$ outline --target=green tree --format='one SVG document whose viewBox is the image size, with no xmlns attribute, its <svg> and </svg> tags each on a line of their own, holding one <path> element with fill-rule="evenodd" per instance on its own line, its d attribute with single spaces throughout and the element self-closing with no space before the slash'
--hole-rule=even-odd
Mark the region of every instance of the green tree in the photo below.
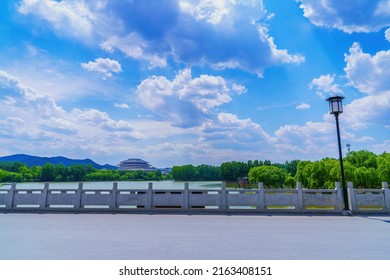
<svg viewBox="0 0 390 280">
<path fill-rule="evenodd" d="M 172 169 L 172 176 L 174 180 L 183 181 L 197 180 L 197 172 L 196 167 L 190 164 L 188 165 L 178 166 L 174 166 Z"/>
<path fill-rule="evenodd" d="M 355 187 L 364 188 L 375 188 L 380 186 L 380 183 L 377 174 L 376 170 L 373 168 L 367 168 L 363 166 L 362 167 L 358 167 L 354 172 L 354 181 Z"/>
<path fill-rule="evenodd" d="M 290 161 L 286 161 L 284 164 L 284 168 L 293 178 L 296 175 L 297 171 L 298 163 L 301 161 L 297 160 L 294 160 Z"/>
<path fill-rule="evenodd" d="M 69 177 L 70 177 L 72 181 L 82 181 L 85 176 L 90 173 L 96 172 L 97 170 L 92 165 L 88 165 L 74 164 L 76 165 L 71 165 L 69 171 Z"/>
<path fill-rule="evenodd" d="M 41 180 L 45 182 L 50 182 L 55 180 L 56 176 L 55 168 L 53 164 L 49 163 L 46 163 L 46 164 L 42 166 L 42 175 Z"/>
<path fill-rule="evenodd" d="M 220 168 L 221 167 L 202 164 L 196 167 L 197 171 L 197 176 L 198 176 L 197 180 L 206 181 L 212 181 L 221 180 L 220 169 Z"/>
<path fill-rule="evenodd" d="M 289 173 L 287 177 L 285 180 L 284 185 L 289 187 L 294 188 L 296 185 L 296 181 Z"/>
<path fill-rule="evenodd" d="M 20 162 L 0 162 L 0 169 L 4 169 L 3 170 L 17 173 L 21 167 L 25 166 L 26 165 Z"/>
<path fill-rule="evenodd" d="M 230 162 L 226 162 L 221 164 L 220 169 L 221 175 L 223 180 L 230 181 L 236 181 L 238 178 L 247 176 L 249 170 L 247 164 L 243 162 L 239 162 L 234 161 Z"/>
<path fill-rule="evenodd" d="M 2 169 L 0 169 L 0 182 L 5 182 L 4 178 L 6 175 L 6 171 Z"/>
<path fill-rule="evenodd" d="M 309 180 L 309 187 L 310 189 L 321 188 L 325 186 L 325 185 L 327 174 L 325 165 L 323 161 L 315 161 L 311 166 Z"/>
<path fill-rule="evenodd" d="M 96 170 L 91 173 L 86 174 L 83 179 L 83 180 L 88 181 L 115 181 L 120 179 L 120 173 L 113 172 L 112 170 Z"/>
<path fill-rule="evenodd" d="M 386 153 L 386 152 L 377 157 L 377 164 L 378 166 L 377 171 L 378 179 L 383 182 L 390 182 L 390 153 Z"/>
<path fill-rule="evenodd" d="M 69 181 L 69 168 L 65 166 L 62 164 L 58 164 L 54 166 L 55 172 L 55 181 Z"/>
<path fill-rule="evenodd" d="M 377 155 L 372 152 L 365 150 L 361 150 L 359 151 L 355 151 L 349 152 L 345 158 L 345 161 L 350 163 L 354 166 L 358 168 L 360 167 L 373 168 L 377 168 Z"/>
<path fill-rule="evenodd" d="M 324 161 L 318 161 L 314 162 L 308 161 L 302 161 L 298 163 L 296 178 L 296 180 L 302 183 L 306 187 L 310 189 L 321 188 L 327 187 L 330 184 L 326 184 L 327 180 L 329 177 L 329 171 L 327 171 L 326 165 Z"/>
<path fill-rule="evenodd" d="M 311 161 L 300 161 L 297 166 L 297 172 L 295 176 L 295 178 L 297 182 L 301 182 L 303 186 L 308 187 L 309 183 L 308 177 L 309 179 L 308 170 L 309 170 L 312 163 Z"/>
<path fill-rule="evenodd" d="M 283 169 L 275 166 L 271 166 L 263 165 L 265 166 L 261 166 L 255 167 L 249 170 L 248 177 L 251 183 L 263 182 L 264 185 L 269 188 L 274 186 L 277 187 L 282 188 L 284 183 L 288 176 L 288 173 Z"/>
<path fill-rule="evenodd" d="M 6 173 L 4 179 L 5 182 L 23 182 L 23 179 L 22 174 L 20 174 L 16 172 L 14 172 L 6 171 Z"/>
<path fill-rule="evenodd" d="M 203 164 L 198 166 L 194 166 L 190 164 L 188 165 L 178 166 L 174 166 L 172 169 L 172 177 L 174 180 L 183 181 L 194 181 L 219 180 L 221 179 L 220 172 L 220 167 L 212 166 Z"/>
</svg>

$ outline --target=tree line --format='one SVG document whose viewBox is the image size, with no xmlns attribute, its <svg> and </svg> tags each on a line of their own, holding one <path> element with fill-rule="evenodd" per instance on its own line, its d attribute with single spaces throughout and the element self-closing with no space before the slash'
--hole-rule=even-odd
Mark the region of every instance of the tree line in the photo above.
<svg viewBox="0 0 390 280">
<path fill-rule="evenodd" d="M 190 165 L 174 166 L 172 170 L 172 178 L 175 180 L 187 181 L 200 180 L 219 180 L 236 182 L 241 178 L 248 177 L 250 181 L 255 187 L 257 182 L 263 182 L 265 187 L 288 188 L 294 187 L 297 182 L 301 182 L 303 187 L 311 189 L 323 188 L 332 189 L 335 187 L 334 182 L 341 182 L 340 164 L 338 159 L 330 158 L 325 158 L 317 161 L 299 160 L 286 161 L 284 164 L 278 163 L 273 163 L 268 160 L 262 161 L 258 160 L 243 162 L 235 161 L 225 162 L 218 166 L 203 165 L 197 166 Z M 345 178 L 347 182 L 353 182 L 356 188 L 381 188 L 381 182 L 390 182 L 390 153 L 385 152 L 379 155 L 366 150 L 349 152 L 344 159 Z"/>
<path fill-rule="evenodd" d="M 148 180 L 152 181 L 157 180 L 163 180 L 171 178 L 169 174 L 162 174 L 161 169 L 154 172 L 136 171 L 126 171 L 98 169 L 95 168 L 91 165 L 86 165 L 76 164 L 78 165 L 65 166 L 61 164 L 55 164 L 48 163 L 42 166 L 37 166 L 29 167 L 20 162 L 0 162 L 0 182 L 57 182 L 86 181 L 121 181 L 144 180 Z"/>
<path fill-rule="evenodd" d="M 268 160 L 263 161 L 259 160 L 250 160 L 246 162 L 232 161 L 223 163 L 219 166 L 204 165 L 195 166 L 190 164 L 179 166 L 173 166 L 172 171 L 172 179 L 179 181 L 214 181 L 218 180 L 229 181 L 237 181 L 238 178 L 247 177 L 250 170 L 255 167 L 266 166 L 271 166 L 285 171 L 295 177 L 299 160 L 287 161 L 283 164 L 279 163 L 273 163 Z"/>
<path fill-rule="evenodd" d="M 348 152 L 344 160 L 344 166 L 345 180 L 348 182 L 353 182 L 355 188 L 377 188 L 381 187 L 381 182 L 390 182 L 390 153 L 385 152 L 379 155 L 378 155 L 366 150 Z M 319 161 L 312 162 L 310 161 L 303 161 L 299 162 L 296 177 L 295 175 L 296 181 L 298 181 L 308 188 L 317 188 L 322 185 L 326 188 L 334 188 L 334 181 L 340 181 L 341 175 L 339 161 L 331 158 L 326 158 Z"/>
<path fill-rule="evenodd" d="M 237 182 L 240 178 L 247 177 L 255 188 L 257 182 L 262 182 L 266 188 L 290 188 L 295 186 L 297 182 L 301 182 L 303 187 L 311 189 L 320 188 L 334 189 L 334 183 L 341 180 L 339 161 L 333 158 L 325 158 L 317 161 L 299 160 L 287 161 L 283 163 L 273 163 L 268 160 L 250 160 L 246 162 L 232 161 L 223 163 L 219 166 L 213 166 L 204 164 L 196 166 L 190 164 L 173 167 L 171 174 L 162 174 L 160 170 L 155 172 L 133 171 L 99 170 L 90 165 L 79 165 L 65 166 L 61 164 L 55 165 L 48 163 L 42 166 L 28 167 L 24 164 L 19 162 L 0 162 L 0 182 L 15 182 L 88 181 L 104 181 L 163 180 L 172 179 L 178 181 L 218 181 Z M 381 188 L 381 182 L 390 182 L 390 153 L 385 152 L 379 155 L 366 150 L 348 152 L 344 160 L 345 180 L 353 183 L 356 188 Z"/>
</svg>

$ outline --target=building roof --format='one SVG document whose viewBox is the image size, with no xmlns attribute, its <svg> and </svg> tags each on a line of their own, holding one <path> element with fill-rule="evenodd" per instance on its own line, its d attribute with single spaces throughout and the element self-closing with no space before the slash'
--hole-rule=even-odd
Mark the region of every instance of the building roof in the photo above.
<svg viewBox="0 0 390 280">
<path fill-rule="evenodd" d="M 135 158 L 130 158 L 126 160 L 120 162 L 118 166 L 118 170 L 126 170 L 135 171 L 139 170 L 148 172 L 149 171 L 154 171 L 159 170 L 153 166 L 148 162 L 141 159 Z"/>
</svg>

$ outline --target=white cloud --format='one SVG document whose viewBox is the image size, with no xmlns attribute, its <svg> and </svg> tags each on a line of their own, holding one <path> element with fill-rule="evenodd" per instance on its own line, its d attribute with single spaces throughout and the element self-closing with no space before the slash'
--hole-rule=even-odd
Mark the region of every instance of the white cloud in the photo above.
<svg viewBox="0 0 390 280">
<path fill-rule="evenodd" d="M 114 103 L 114 107 L 124 109 L 129 109 L 130 108 L 129 105 L 128 105 L 125 103 Z"/>
<path fill-rule="evenodd" d="M 222 25 L 232 27 L 233 22 L 243 14 L 245 14 L 247 22 L 253 23 L 261 17 L 267 16 L 268 14 L 264 7 L 262 1 L 252 0 L 243 1 L 227 0 L 221 0 L 217 1 L 209 0 L 180 0 L 179 5 L 182 13 L 190 15 L 198 21 L 204 21 L 217 26 Z"/>
<path fill-rule="evenodd" d="M 60 2 L 48 0 L 23 0 L 18 8 L 19 12 L 25 15 L 29 15 L 30 14 L 42 18 L 50 23 L 50 26 L 58 33 L 62 35 L 63 34 L 70 37 L 75 37 L 82 40 L 90 40 L 94 33 L 94 16 L 87 4 L 83 1 L 60 1 Z"/>
<path fill-rule="evenodd" d="M 337 84 L 334 84 L 334 79 L 335 75 L 332 75 L 332 77 L 329 73 L 328 75 L 322 75 L 318 78 L 314 78 L 310 84 L 309 83 L 309 88 L 311 89 L 315 88 L 317 91 L 317 93 L 320 97 L 324 97 L 324 93 L 331 94 L 339 94 L 343 92 Z"/>
<path fill-rule="evenodd" d="M 269 157 L 275 149 L 274 143 L 276 139 L 263 130 L 261 126 L 250 119 L 241 119 L 235 114 L 222 112 L 216 115 L 216 118 L 204 122 L 199 133 L 199 141 L 207 145 L 215 158 L 225 158 L 225 160 L 237 160 L 241 158 L 247 158 L 260 157 L 260 155 Z"/>
<path fill-rule="evenodd" d="M 346 66 L 344 70 L 351 86 L 357 88 L 360 92 L 371 95 L 378 95 L 390 91 L 390 73 L 388 70 L 390 66 L 390 50 L 385 51 L 381 51 L 372 56 L 368 53 L 364 53 L 362 48 L 358 43 L 354 43 L 349 50 L 349 54 L 345 55 Z"/>
<path fill-rule="evenodd" d="M 38 121 L 38 123 L 49 128 L 51 128 L 57 130 L 61 130 L 65 132 L 76 132 L 79 130 L 78 129 L 75 123 L 73 123 L 73 122 L 63 118 L 54 117 L 47 120 L 42 120 Z"/>
<path fill-rule="evenodd" d="M 227 17 L 231 12 L 228 5 L 230 1 L 212 1 L 208 0 L 194 1 L 186 1 L 184 0 L 179 2 L 180 7 L 182 12 L 187 13 L 194 17 L 195 19 L 200 20 L 204 20 L 209 23 L 216 25 L 221 23 L 225 17 Z"/>
<path fill-rule="evenodd" d="M 217 69 L 234 68 L 262 75 L 266 68 L 285 63 L 299 64 L 305 60 L 303 55 L 293 54 L 277 45 L 267 24 L 272 15 L 267 12 L 262 1 L 211 0 L 149 1 L 146 6 L 144 1 L 51 1 L 47 0 L 37 1 L 20 1 L 19 11 L 37 31 L 49 24 L 56 35 L 91 44 L 96 52 L 96 45 L 116 57 L 125 56 L 140 63 L 145 68 L 168 67 L 160 72 L 172 72 L 171 62 L 186 68 L 169 79 L 161 74 L 144 79 L 137 87 L 135 95 L 148 113 L 137 107 L 139 118 L 128 120 L 117 120 L 104 111 L 91 108 L 62 108 L 57 103 L 72 94 L 85 97 L 84 91 L 112 94 L 117 88 L 106 87 L 100 92 L 103 82 L 95 83 L 95 88 L 76 79 L 82 70 L 77 63 L 78 73 L 66 71 L 71 68 L 57 67 L 60 61 L 42 60 L 41 50 L 33 45 L 28 46 L 30 57 L 35 59 L 33 68 L 12 70 L 24 84 L 8 73 L 0 72 L 0 102 L 2 106 L 0 124 L 1 142 L 13 137 L 14 143 L 9 144 L 39 153 L 65 151 L 79 155 L 98 155 L 103 158 L 107 155 L 140 154 L 144 155 L 157 154 L 166 158 L 178 157 L 182 163 L 221 162 L 225 160 L 270 159 L 279 161 L 285 159 L 286 155 L 311 158 L 329 155 L 329 150 L 335 150 L 334 116 L 325 116 L 323 122 L 308 122 L 302 125 L 284 125 L 273 134 L 269 134 L 255 120 L 224 111 L 234 96 L 247 92 L 247 88 L 218 76 L 204 75 L 193 76 L 189 67 L 194 65 Z M 352 86 L 368 95 L 346 104 L 343 116 L 343 139 L 351 139 L 355 142 L 373 140 L 366 136 L 356 136 L 347 130 L 372 123 L 383 123 L 388 126 L 389 98 L 386 90 L 388 78 L 388 54 L 384 51 L 371 56 L 355 46 L 346 57 L 346 77 Z M 383 23 L 374 21 L 386 15 L 384 8 L 371 10 L 361 8 L 362 0 L 356 7 L 360 10 L 369 11 L 364 16 L 366 21 L 350 16 L 355 11 L 349 10 L 352 5 L 341 6 L 334 0 L 305 2 L 305 15 L 317 25 L 336 28 L 349 32 L 378 30 Z M 99 58 L 80 65 L 86 70 L 99 72 L 108 77 L 121 72 L 122 67 L 118 61 Z M 344 88 L 337 83 L 340 76 L 329 74 L 312 79 L 311 87 L 321 93 L 340 94 Z M 304 103 L 288 103 L 289 108 L 306 109 L 311 105 Z M 128 109 L 129 105 L 110 99 L 109 103 L 118 108 Z M 124 100 L 130 104 L 130 99 L 120 93 L 118 100 Z M 52 77 L 66 72 L 67 80 Z M 34 66 L 41 59 L 46 68 Z M 45 73 L 45 85 L 37 77 Z M 21 72 L 28 73 L 31 78 L 27 81 Z M 105 83 L 116 86 L 113 78 Z M 375 1 L 384 7 L 386 3 Z M 67 89 L 59 92 L 59 86 Z M 56 96 L 44 92 L 54 92 Z M 141 115 L 150 113 L 146 118 Z M 389 29 L 386 34 L 389 41 Z M 339 13 L 345 8 L 346 13 Z M 375 19 L 370 14 L 376 14 Z M 367 72 L 374 71 L 376 75 Z"/>
<path fill-rule="evenodd" d="M 0 120 L 0 134 L 4 137 L 16 138 L 19 137 L 24 137 L 28 139 L 33 139 L 37 137 L 37 134 L 35 130 L 27 125 L 23 119 L 16 117 L 6 117 L 6 119 L 2 120 Z"/>
<path fill-rule="evenodd" d="M 184 127 L 191 127 L 200 125 L 205 118 L 211 114 L 211 109 L 222 105 L 231 101 L 230 93 L 231 89 L 229 89 L 224 79 L 216 76 L 202 75 L 196 78 L 192 78 L 191 69 L 184 69 L 178 73 L 172 81 L 163 76 L 153 76 L 142 81 L 137 88 L 136 92 L 142 105 L 151 111 L 155 116 L 159 116 L 171 121 L 176 125 Z"/>
<path fill-rule="evenodd" d="M 118 61 L 109 59 L 108 58 L 102 59 L 104 58 L 98 58 L 94 60 L 96 61 L 94 62 L 90 61 L 87 63 L 81 63 L 81 67 L 86 70 L 89 71 L 94 71 L 102 73 L 106 76 L 108 77 L 112 77 L 112 73 L 119 73 L 122 71 L 120 63 Z"/>
<path fill-rule="evenodd" d="M 193 129 L 182 128 L 175 126 L 173 126 L 171 122 L 167 121 L 156 120 L 147 118 L 141 118 L 135 119 L 129 121 L 132 127 L 137 131 L 148 137 L 148 139 L 154 139 L 159 142 L 163 140 L 160 140 L 166 138 L 171 138 L 175 136 L 185 135 L 187 133 L 193 133 Z"/>
<path fill-rule="evenodd" d="M 314 159 L 317 159 L 325 157 L 337 157 L 337 147 L 335 123 L 334 117 L 329 114 L 324 114 L 322 122 L 306 122 L 302 125 L 289 124 L 281 126 L 275 133 L 277 141 L 275 144 L 275 149 L 280 151 L 282 155 L 288 154 L 290 157 Z M 341 135 L 341 140 L 344 144 L 346 141 L 355 143 L 372 142 L 376 140 L 371 137 L 363 135 L 364 136 L 358 136 L 348 130 L 352 127 L 348 121 L 349 117 L 345 111 L 340 119 Z"/>
<path fill-rule="evenodd" d="M 296 106 L 296 109 L 301 110 L 310 109 L 311 107 L 311 105 L 302 102 L 301 104 Z"/>
<path fill-rule="evenodd" d="M 12 110 L 21 114 L 26 114 L 25 111 L 31 109 L 39 111 L 40 115 L 49 116 L 52 114 L 62 113 L 63 109 L 55 104 L 55 100 L 47 94 L 39 92 L 27 86 L 22 83 L 15 77 L 1 70 L 0 71 L 0 85 L 2 85 L 2 89 L 0 91 L 4 92 L 4 99 L 3 104 L 8 106 Z"/>
<path fill-rule="evenodd" d="M 355 143 L 369 143 L 374 146 L 376 139 L 369 135 L 369 131 L 362 130 L 373 127 L 381 127 L 385 129 L 390 126 L 390 74 L 387 70 L 390 66 L 390 51 L 380 51 L 373 55 L 364 52 L 359 43 L 354 43 L 349 50 L 349 54 L 345 54 L 345 61 L 346 65 L 344 69 L 347 82 L 342 88 L 353 87 L 365 96 L 350 100 L 354 96 L 345 93 L 344 112 L 340 119 L 342 131 L 342 139 Z M 331 146 L 334 139 L 329 138 L 329 136 L 334 137 L 332 130 L 334 130 L 334 118 L 329 114 L 324 114 L 324 122 L 308 122 L 303 125 L 286 125 L 277 130 L 275 134 L 280 142 L 282 148 L 286 148 L 291 150 L 291 152 L 300 152 L 304 154 L 316 153 L 319 157 L 318 151 L 329 150 L 334 150 Z M 317 90 L 322 97 L 324 93 L 333 94 L 344 93 L 340 86 L 334 83 L 335 75 L 332 76 L 328 74 L 315 79 L 310 83 L 309 87 Z M 358 136 L 351 132 L 351 130 L 359 130 Z M 379 147 L 386 147 L 386 144 L 382 145 L 376 145 Z M 350 90 L 345 89 L 345 92 L 350 92 Z M 367 145 L 361 147 L 366 148 Z"/>
<path fill-rule="evenodd" d="M 232 86 L 232 90 L 238 94 L 240 95 L 246 93 L 247 91 L 246 87 L 242 85 L 239 85 L 234 83 Z"/>
<path fill-rule="evenodd" d="M 328 141 L 330 135 L 333 136 L 332 133 L 334 130 L 334 126 L 329 122 L 306 122 L 303 126 L 295 125 L 285 125 L 278 129 L 275 133 L 279 141 L 286 142 L 290 142 L 289 139 L 296 138 L 303 141 L 305 145 L 309 145 L 312 146 L 314 142 L 319 140 L 324 143 Z"/>
<path fill-rule="evenodd" d="M 353 100 L 351 103 L 346 105 L 344 109 L 345 121 L 351 129 L 360 129 L 365 128 L 369 126 L 386 126 L 390 125 L 390 92 L 379 95 L 368 96 L 361 98 Z"/>
<path fill-rule="evenodd" d="M 380 154 L 386 151 L 389 152 L 390 150 L 390 140 L 385 140 L 383 143 L 377 144 L 373 146 L 373 152 L 378 153 L 376 154 Z"/>
<path fill-rule="evenodd" d="M 331 0 L 297 0 L 304 12 L 304 16 L 308 18 L 314 25 L 324 27 L 335 28 L 343 31 L 347 33 L 360 32 L 376 32 L 385 27 L 390 26 L 389 1 L 385 0 L 372 1 L 368 0 L 362 1 L 353 1 L 353 4 L 349 1 Z"/>
<path fill-rule="evenodd" d="M 128 57 L 141 62 L 145 68 L 167 67 L 169 60 L 190 67 L 194 65 L 208 65 L 216 69 L 236 68 L 262 76 L 265 68 L 286 63 L 298 64 L 304 61 L 304 56 L 297 54 L 291 54 L 285 49 L 278 49 L 265 23 L 271 16 L 264 7 L 262 0 L 242 1 L 229 0 L 219 1 L 203 0 L 199 1 L 183 0 L 160 1 L 148 2 L 147 6 L 143 0 L 125 1 L 106 1 L 99 5 L 89 1 L 82 2 L 74 0 L 63 1 L 43 0 L 23 0 L 19 6 L 19 12 L 25 15 L 33 15 L 38 19 L 44 19 L 59 36 L 63 35 L 69 37 L 98 46 L 110 53 L 120 51 Z"/>
<path fill-rule="evenodd" d="M 147 119 L 143 118 L 129 121 L 112 119 L 108 113 L 92 108 L 75 108 L 69 111 L 62 109 L 47 95 L 38 93 L 34 90 L 24 85 L 16 78 L 5 72 L 0 72 L 0 102 L 2 106 L 0 126 L 1 143 L 7 143 L 7 148 L 16 151 L 23 147 L 21 152 L 48 155 L 62 154 L 65 148 L 68 156 L 92 156 L 105 162 L 111 157 L 120 158 L 125 154 L 132 154 L 147 158 L 152 154 L 158 153 L 160 157 L 174 157 L 175 164 L 198 163 L 218 164 L 227 160 L 269 159 L 275 161 L 290 160 L 294 157 L 315 159 L 333 154 L 328 151 L 336 151 L 334 121 L 332 116 L 325 117 L 324 122 L 308 122 L 303 125 L 286 125 L 277 130 L 274 135 L 268 134 L 261 125 L 248 118 L 242 119 L 234 113 L 220 112 L 220 107 L 230 100 L 229 92 L 233 91 L 222 78 L 204 75 L 192 77 L 190 69 L 185 69 L 170 81 L 164 77 L 151 77 L 143 82 L 151 84 L 139 86 L 138 93 L 151 102 L 145 106 L 164 119 Z M 200 120 L 193 120 L 192 126 L 174 123 L 182 118 L 188 119 L 196 113 L 187 112 L 188 107 L 177 109 L 188 103 L 192 104 L 192 109 L 203 116 Z M 373 141 L 365 136 L 358 137 L 343 130 L 343 138 L 354 142 Z M 345 109 L 345 114 L 348 114 L 348 105 Z M 173 115 L 168 115 L 169 108 Z M 348 117 L 343 117 L 343 123 Z M 377 103 L 384 103 L 382 99 Z"/>
<path fill-rule="evenodd" d="M 302 55 L 290 55 L 286 49 L 278 49 L 275 43 L 274 44 L 274 39 L 273 37 L 269 35 L 269 31 L 267 25 L 259 25 L 257 27 L 261 41 L 266 44 L 271 52 L 271 57 L 273 58 L 274 62 L 285 63 L 293 63 L 297 64 L 302 63 L 305 61 L 305 57 Z"/>
<path fill-rule="evenodd" d="M 56 104 L 55 100 L 50 97 L 50 95 L 41 93 L 25 85 L 17 78 L 5 72 L 0 70 L 0 103 L 2 107 L 0 114 L 2 121 L 0 121 L 0 135 L 4 137 L 15 139 L 7 144 L 15 150 L 24 147 L 26 153 L 29 151 L 35 154 L 47 154 L 49 150 L 52 154 L 61 153 L 65 150 L 72 152 L 78 151 L 84 154 L 89 155 L 104 151 L 110 153 L 107 148 L 111 145 L 125 145 L 130 140 L 144 139 L 145 135 L 139 131 L 135 130 L 129 122 L 122 120 L 115 120 L 110 117 L 108 113 L 93 109 L 82 109 L 74 108 L 69 111 L 65 110 Z"/>
<path fill-rule="evenodd" d="M 272 137 L 265 132 L 259 124 L 255 123 L 250 119 L 239 119 L 238 116 L 230 113 L 219 113 L 217 116 L 218 124 L 220 125 L 220 129 L 229 131 L 228 135 L 236 141 L 251 142 L 265 142 L 270 143 L 274 141 Z"/>
<path fill-rule="evenodd" d="M 344 69 L 347 82 L 346 86 L 350 86 L 355 88 L 360 92 L 366 95 L 362 97 L 349 101 L 349 96 L 346 95 L 343 118 L 345 123 L 348 128 L 356 130 L 366 128 L 373 125 L 387 127 L 390 123 L 390 74 L 388 70 L 390 67 L 390 50 L 386 51 L 380 51 L 374 55 L 364 52 L 359 43 L 354 43 L 350 48 L 348 54 L 345 54 L 345 59 L 346 65 Z M 334 84 L 334 75 L 322 75 L 311 82 L 309 88 L 315 88 L 322 98 L 325 93 L 332 94 L 339 94 L 343 92 L 337 84 Z"/>
<path fill-rule="evenodd" d="M 275 65 L 292 63 L 293 64 L 298 64 L 305 61 L 305 56 L 298 54 L 291 55 L 286 49 L 279 49 L 265 24 L 257 22 L 241 26 L 242 21 L 238 21 L 237 25 L 230 31 L 221 32 L 223 36 L 219 35 L 219 30 L 213 28 L 200 34 L 194 30 L 181 30 L 176 36 L 171 38 L 175 52 L 175 57 L 177 61 L 186 63 L 190 65 L 201 65 L 208 64 L 216 70 L 231 69 L 239 69 L 257 74 L 259 77 L 263 77 L 264 70 L 268 67 Z M 199 35 L 195 37 L 186 35 L 194 32 Z M 210 42 L 210 38 L 213 38 Z"/>
<path fill-rule="evenodd" d="M 128 57 L 144 62 L 148 66 L 146 67 L 150 69 L 158 67 L 167 67 L 167 62 L 165 57 L 166 53 L 165 52 L 159 53 L 151 50 L 152 45 L 144 39 L 138 34 L 134 32 L 132 32 L 124 37 L 114 36 L 110 36 L 103 42 L 99 45 L 102 49 L 112 53 L 117 49 L 124 53 Z"/>
<path fill-rule="evenodd" d="M 274 132 L 278 141 L 276 146 L 284 153 L 288 151 L 291 156 L 294 155 L 298 158 L 310 158 L 314 155 L 319 158 L 328 156 L 333 153 L 330 151 L 336 151 L 335 147 L 336 143 L 334 136 L 335 128 L 331 122 L 325 121 L 327 122 L 307 122 L 303 125 L 284 125 Z"/>
<path fill-rule="evenodd" d="M 382 0 L 381 2 L 380 0 L 374 13 L 374 14 L 378 16 L 382 16 L 386 17 L 390 16 L 390 1 L 388 0 Z"/>
<path fill-rule="evenodd" d="M 386 40 L 390 42 L 390 28 L 385 31 L 385 36 Z"/>
<path fill-rule="evenodd" d="M 39 48 L 31 44 L 24 44 L 24 48 L 21 49 L 20 54 L 7 62 L 3 66 L 3 70 L 10 74 L 16 76 L 25 84 L 34 89 L 41 94 L 50 92 L 50 96 L 59 103 L 65 100 L 68 102 L 76 102 L 92 96 L 122 95 L 123 92 L 128 92 L 127 88 L 121 86 L 112 79 L 103 81 L 107 76 L 103 74 L 101 75 L 103 79 L 94 79 L 89 75 L 85 75 L 84 69 L 80 66 L 79 62 L 73 59 L 67 60 L 55 56 L 44 49 Z M 34 49 L 34 55 L 31 54 L 30 48 Z"/>
<path fill-rule="evenodd" d="M 348 117 L 348 121 L 353 128 L 357 129 L 366 127 L 373 124 L 386 126 L 390 124 L 390 74 L 388 70 L 390 66 L 390 50 L 386 51 L 381 51 L 373 55 L 364 52 L 358 43 L 354 43 L 350 49 L 350 53 L 345 55 L 346 66 L 344 69 L 350 85 L 354 87 L 363 93 L 369 95 L 355 100 L 345 107 L 345 112 Z"/>
</svg>

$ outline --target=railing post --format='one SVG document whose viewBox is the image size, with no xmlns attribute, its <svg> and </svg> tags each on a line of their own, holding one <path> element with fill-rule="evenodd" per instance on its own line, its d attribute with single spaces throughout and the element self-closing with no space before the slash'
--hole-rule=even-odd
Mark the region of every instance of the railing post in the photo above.
<svg viewBox="0 0 390 280">
<path fill-rule="evenodd" d="M 263 182 L 258 182 L 258 202 L 257 209 L 261 211 L 265 209 L 265 204 L 264 189 Z"/>
<path fill-rule="evenodd" d="M 44 185 L 44 187 L 41 194 L 41 199 L 39 208 L 41 209 L 45 209 L 47 206 L 47 200 L 49 188 L 49 184 L 47 181 Z"/>
<path fill-rule="evenodd" d="M 347 184 L 348 188 L 347 189 L 348 197 L 348 201 L 350 209 L 348 210 L 351 210 L 353 212 L 357 210 L 357 206 L 356 201 L 355 191 L 353 187 L 353 183 L 352 182 L 348 182 Z"/>
<path fill-rule="evenodd" d="M 147 198 L 147 202 L 146 209 L 148 210 L 152 210 L 153 204 L 153 184 L 154 183 L 150 182 L 148 184 Z"/>
<path fill-rule="evenodd" d="M 11 188 L 9 190 L 8 203 L 7 201 L 6 208 L 8 210 L 12 210 L 13 208 L 13 206 L 14 198 L 16 190 L 16 183 L 12 183 L 11 186 Z"/>
<path fill-rule="evenodd" d="M 336 209 L 340 211 L 342 211 L 344 209 L 343 204 L 343 194 L 340 186 L 340 182 L 335 182 L 336 199 Z"/>
<path fill-rule="evenodd" d="M 76 210 L 81 210 L 82 206 L 82 197 L 83 187 L 83 183 L 81 182 L 79 183 L 78 184 L 78 189 L 76 191 L 76 199 L 75 204 L 74 206 Z"/>
<path fill-rule="evenodd" d="M 226 186 L 226 182 L 222 182 L 221 187 L 221 201 L 220 199 L 221 203 L 220 208 L 221 211 L 225 211 L 227 208 L 227 195 Z"/>
<path fill-rule="evenodd" d="M 385 205 L 385 210 L 388 212 L 390 212 L 390 191 L 388 186 L 388 182 L 382 182 L 382 187 L 384 195 Z"/>
<path fill-rule="evenodd" d="M 301 182 L 297 182 L 296 184 L 297 196 L 297 209 L 299 212 L 303 210 L 303 205 L 304 207 L 303 200 L 303 192 Z"/>
<path fill-rule="evenodd" d="M 189 184 L 190 183 L 186 182 L 184 184 L 184 191 L 183 196 L 184 194 L 183 208 L 186 210 L 190 209 L 189 208 Z"/>
<path fill-rule="evenodd" d="M 117 206 L 116 203 L 117 205 L 117 190 L 118 184 L 119 183 L 115 182 L 113 183 L 113 187 L 111 191 L 111 203 L 110 208 L 113 210 L 115 210 Z"/>
</svg>

